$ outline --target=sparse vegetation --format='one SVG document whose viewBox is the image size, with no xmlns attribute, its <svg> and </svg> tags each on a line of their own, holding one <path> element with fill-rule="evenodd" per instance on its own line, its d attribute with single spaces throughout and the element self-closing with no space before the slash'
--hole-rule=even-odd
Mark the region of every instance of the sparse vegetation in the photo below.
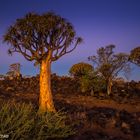
<svg viewBox="0 0 140 140">
<path fill-rule="evenodd" d="M 99 138 L 102 139 L 106 138 L 109 140 L 122 138 L 132 139 L 139 138 L 140 130 L 139 116 L 140 92 L 140 83 L 134 81 L 128 82 L 123 81 L 123 82 L 116 81 L 113 86 L 112 90 L 113 94 L 108 98 L 106 96 L 102 96 L 99 91 L 101 90 L 102 80 L 99 75 L 96 74 L 91 77 L 84 77 L 90 79 L 84 79 L 83 86 L 87 90 L 87 94 L 82 94 L 79 90 L 80 86 L 78 81 L 71 77 L 63 76 L 61 77 L 55 74 L 52 75 L 52 90 L 54 95 L 54 99 L 57 109 L 58 110 L 62 109 L 67 112 L 67 117 L 66 114 L 61 112 L 51 113 L 46 113 L 43 115 L 38 115 L 37 110 L 39 90 L 39 78 L 37 75 L 36 77 L 8 80 L 4 80 L 0 81 L 0 133 L 5 134 L 14 134 L 10 135 L 10 139 L 20 139 L 22 138 L 26 140 L 31 139 L 69 139 L 73 140 L 77 138 L 79 139 L 83 138 L 88 139 L 89 137 L 97 139 Z M 89 91 L 91 86 L 98 94 L 91 96 Z M 9 132 L 8 129 L 12 130 L 13 127 L 15 131 Z M 18 129 L 18 125 L 20 125 L 20 129 Z M 6 102 L 2 104 L 5 99 Z M 114 130 L 116 135 L 118 136 L 114 135 Z M 7 104 L 7 99 L 9 101 Z M 28 104 L 31 102 L 33 104 Z M 73 122 L 75 124 L 72 126 Z"/>
</svg>

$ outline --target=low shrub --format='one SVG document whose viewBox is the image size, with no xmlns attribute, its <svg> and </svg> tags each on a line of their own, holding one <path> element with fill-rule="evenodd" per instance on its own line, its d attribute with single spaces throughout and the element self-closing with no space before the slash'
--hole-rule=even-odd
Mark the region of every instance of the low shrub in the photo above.
<svg viewBox="0 0 140 140">
<path fill-rule="evenodd" d="M 43 140 L 50 139 L 65 138 L 69 136 L 74 134 L 74 131 L 73 131 L 71 126 L 67 124 L 66 123 L 66 118 L 67 118 L 65 113 L 61 112 L 52 113 L 48 112 L 43 115 L 39 115 L 33 107 L 32 104 L 19 103 L 15 103 L 7 102 L 6 103 L 2 103 L 0 106 L 0 136 L 8 135 L 10 140 L 17 140 L 22 139 L 26 140 L 30 139 Z"/>
<path fill-rule="evenodd" d="M 65 120 L 66 122 L 66 118 L 67 118 L 65 113 L 61 112 L 51 113 L 52 112 L 48 112 L 45 114 L 41 116 L 39 115 L 38 114 L 35 122 L 36 127 L 33 128 L 36 130 L 34 130 L 36 137 L 37 139 L 38 137 L 38 140 L 54 139 L 61 138 L 65 138 L 71 135 L 75 134 L 75 133 L 72 129 L 70 125 L 66 125 Z"/>
<path fill-rule="evenodd" d="M 16 140 L 21 138 L 25 139 L 29 136 L 32 129 L 32 125 L 34 122 L 34 118 L 31 116 L 34 116 L 33 108 L 31 104 L 27 105 L 24 103 L 22 104 L 18 103 L 14 104 L 16 103 L 6 102 L 8 103 L 2 103 L 0 109 L 0 134 L 3 135 L 9 135 L 10 139 L 12 140 Z"/>
<path fill-rule="evenodd" d="M 102 92 L 106 90 L 106 85 L 104 79 L 96 74 L 97 73 L 90 73 L 92 74 L 88 74 L 82 77 L 81 77 L 80 81 L 81 87 L 81 91 L 83 92 L 87 92 L 91 93 L 91 95 L 95 93 L 96 92 Z"/>
</svg>

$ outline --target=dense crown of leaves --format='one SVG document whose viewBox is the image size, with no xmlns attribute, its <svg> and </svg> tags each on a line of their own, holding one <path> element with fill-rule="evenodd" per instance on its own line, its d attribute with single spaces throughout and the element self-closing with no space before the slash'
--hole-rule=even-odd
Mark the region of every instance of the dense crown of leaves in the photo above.
<svg viewBox="0 0 140 140">
<path fill-rule="evenodd" d="M 77 37 L 74 29 L 71 23 L 66 20 L 58 15 L 57 15 L 52 12 L 49 12 L 42 15 L 39 15 L 34 13 L 30 13 L 28 14 L 24 17 L 20 19 L 17 19 L 14 25 L 10 26 L 7 32 L 4 36 L 4 42 L 8 42 L 11 46 L 9 50 L 8 51 L 10 55 L 14 52 L 18 52 L 22 54 L 27 60 L 31 61 L 35 60 L 38 64 L 39 63 L 48 56 L 48 53 L 51 53 L 51 61 L 55 61 L 56 60 L 62 56 L 67 53 L 69 53 L 74 50 L 79 43 L 83 40 L 79 37 Z M 71 46 L 74 45 L 73 47 Z"/>
<path fill-rule="evenodd" d="M 69 72 L 72 76 L 77 77 L 81 77 L 92 71 L 93 71 L 93 66 L 87 63 L 81 62 L 76 64 L 75 64 L 70 68 Z"/>
<path fill-rule="evenodd" d="M 131 51 L 129 59 L 132 63 L 134 63 L 139 66 L 140 66 L 140 47 L 137 47 L 132 50 Z"/>
</svg>

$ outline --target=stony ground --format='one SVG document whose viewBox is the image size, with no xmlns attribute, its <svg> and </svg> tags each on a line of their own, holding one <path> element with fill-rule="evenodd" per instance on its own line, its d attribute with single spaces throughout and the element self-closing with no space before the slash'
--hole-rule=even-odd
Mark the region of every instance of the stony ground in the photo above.
<svg viewBox="0 0 140 140">
<path fill-rule="evenodd" d="M 78 121 L 77 125 L 75 126 L 78 132 L 78 135 L 69 139 L 78 140 L 99 140 L 139 140 L 140 138 L 140 102 L 135 104 L 128 104 L 130 103 L 121 104 L 115 101 L 109 99 L 105 99 L 101 100 L 94 97 L 76 96 L 70 97 L 70 96 L 66 98 L 59 95 L 60 96 L 56 96 L 56 99 L 58 103 L 59 104 L 66 109 L 64 110 L 67 111 L 70 117 L 71 121 L 72 122 L 76 122 Z"/>
<path fill-rule="evenodd" d="M 120 97 L 118 94 L 112 97 L 107 97 L 103 95 L 93 96 L 76 94 L 70 93 L 72 94 L 64 94 L 56 93 L 58 94 L 54 94 L 54 100 L 57 110 L 62 110 L 66 112 L 67 112 L 68 118 L 67 123 L 73 124 L 73 127 L 76 132 L 76 135 L 68 138 L 66 139 L 70 140 L 140 140 L 140 97 L 138 96 L 133 96 L 132 98 Z M 4 87 L 1 83 L 0 88 L 0 101 L 6 100 L 10 100 L 16 102 L 32 102 L 37 108 L 38 104 L 38 89 L 33 91 L 29 89 L 28 88 L 28 93 L 25 86 L 24 88 L 26 89 L 19 91 L 12 88 L 14 87 L 7 84 L 6 83 Z M 9 84 L 11 84 L 10 81 Z"/>
<path fill-rule="evenodd" d="M 68 138 L 68 140 L 139 140 L 140 138 L 140 102 L 135 104 L 128 104 L 130 103 L 121 104 L 115 101 L 108 99 L 97 99 L 96 97 L 84 96 L 78 96 L 72 95 L 66 96 L 59 94 L 54 96 L 55 105 L 58 110 L 62 109 L 62 110 L 67 112 L 68 116 L 68 123 L 73 124 L 74 126 L 75 131 L 77 132 L 75 136 Z M 8 94 L 0 94 L 2 100 L 11 100 L 15 102 L 29 102 L 31 101 L 36 107 L 38 96 L 35 94 L 25 94 L 21 93 L 19 94 L 10 95 Z"/>
</svg>

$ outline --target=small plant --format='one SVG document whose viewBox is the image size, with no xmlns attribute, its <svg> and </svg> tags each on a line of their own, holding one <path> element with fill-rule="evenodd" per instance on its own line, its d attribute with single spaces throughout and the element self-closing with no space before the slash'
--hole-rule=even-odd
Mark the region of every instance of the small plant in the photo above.
<svg viewBox="0 0 140 140">
<path fill-rule="evenodd" d="M 33 104 L 17 103 L 5 102 L 7 103 L 2 103 L 0 106 L 0 135 L 2 136 L 4 135 L 9 136 L 10 140 L 17 140 L 22 139 L 26 140 L 31 139 L 39 140 L 53 139 L 61 138 L 65 138 L 69 136 L 74 134 L 74 131 L 73 131 L 71 126 L 66 124 L 66 114 L 62 112 L 55 112 L 57 113 L 48 112 L 42 115 L 37 113 L 34 109 L 32 105 Z"/>
<path fill-rule="evenodd" d="M 30 105 L 24 104 L 26 103 L 21 104 L 17 103 L 12 104 L 9 102 L 1 104 L 0 111 L 0 134 L 3 135 L 9 135 L 9 138 L 12 140 L 17 140 L 21 138 L 26 139 L 30 133 L 31 129 L 32 129 L 32 125 L 34 121 L 34 118 L 31 116 L 35 115 L 31 112 L 33 112 L 33 108 L 31 104 Z"/>
<path fill-rule="evenodd" d="M 35 125 L 38 127 L 34 127 L 35 129 L 34 131 L 36 134 L 35 133 L 37 140 L 44 140 L 52 138 L 54 139 L 61 138 L 65 138 L 76 133 L 74 131 L 73 132 L 70 125 L 66 125 L 65 120 L 66 122 L 66 118 L 67 118 L 65 113 L 61 112 L 51 113 L 53 112 L 48 112 L 43 115 L 39 115 L 37 114 Z"/>
</svg>

